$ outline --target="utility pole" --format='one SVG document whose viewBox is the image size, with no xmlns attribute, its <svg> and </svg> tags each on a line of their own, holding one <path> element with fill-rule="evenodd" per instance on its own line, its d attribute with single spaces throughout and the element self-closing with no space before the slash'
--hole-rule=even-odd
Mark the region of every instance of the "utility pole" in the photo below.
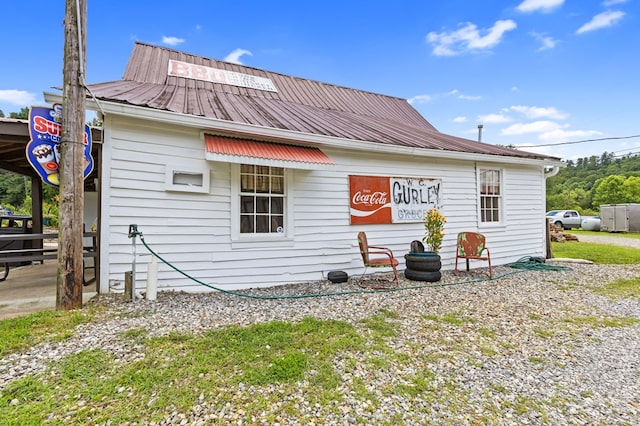
<svg viewBox="0 0 640 426">
<path fill-rule="evenodd" d="M 60 212 L 56 309 L 74 309 L 82 306 L 83 240 L 84 182 L 84 131 L 85 109 L 85 80 L 84 71 L 86 64 L 86 21 L 87 9 L 86 0 L 66 0 L 64 49 L 62 118 L 60 180 Z"/>
</svg>

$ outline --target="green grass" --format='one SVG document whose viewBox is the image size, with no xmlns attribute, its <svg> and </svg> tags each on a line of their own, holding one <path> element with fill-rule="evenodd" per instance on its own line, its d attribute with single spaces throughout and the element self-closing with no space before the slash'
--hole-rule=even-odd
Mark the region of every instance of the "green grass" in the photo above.
<svg viewBox="0 0 640 426">
<path fill-rule="evenodd" d="M 602 287 L 594 287 L 592 291 L 605 296 L 612 300 L 625 299 L 627 298 L 640 299 L 640 277 L 636 277 L 632 279 L 622 279 L 608 284 Z"/>
<path fill-rule="evenodd" d="M 251 417 L 270 407 L 277 395 L 277 401 L 290 399 L 301 387 L 312 387 L 310 403 L 324 405 L 342 398 L 336 390 L 342 379 L 333 368 L 333 359 L 340 354 L 364 350 L 364 341 L 353 326 L 337 321 L 324 321 L 308 318 L 298 323 L 274 322 L 210 331 L 200 336 L 179 334 L 147 339 L 142 349 L 144 356 L 124 362 L 101 349 L 83 351 L 69 356 L 52 366 L 49 373 L 37 380 L 30 376 L 11 383 L 0 395 L 0 418 L 5 419 L 7 425 L 38 424 L 117 424 L 142 421 L 158 421 L 172 411 L 187 412 L 201 399 L 218 407 L 230 403 L 243 405 L 246 416 L 239 417 L 247 423 Z M 272 384 L 280 384 L 281 393 L 274 395 L 259 391 Z M 137 342 L 140 337 L 137 331 L 123 335 Z M 285 404 L 280 409 L 286 411 L 296 408 Z"/>
<path fill-rule="evenodd" d="M 632 326 L 640 322 L 640 320 L 636 318 L 626 317 L 603 317 L 587 316 L 585 317 L 571 317 L 564 320 L 565 322 L 577 325 L 587 326 L 591 329 L 605 327 L 625 327 Z"/>
<path fill-rule="evenodd" d="M 444 323 L 449 324 L 454 326 L 458 326 L 462 325 L 466 323 L 472 323 L 476 321 L 469 317 L 465 316 L 464 311 L 456 311 L 447 313 L 441 316 L 433 315 L 424 315 L 423 318 L 431 321 Z"/>
<path fill-rule="evenodd" d="M 555 258 L 562 258 L 583 259 L 591 261 L 598 264 L 636 264 L 640 262 L 640 249 L 631 248 L 604 244 L 582 242 L 568 241 L 563 243 L 556 242 L 552 242 L 552 251 Z"/>
<path fill-rule="evenodd" d="M 569 241 L 564 243 L 552 242 L 552 250 L 555 258 L 568 258 L 589 260 L 597 264 L 636 264 L 640 263 L 640 249 L 612 245 Z M 629 279 L 623 279 L 612 282 L 600 287 L 593 287 L 592 291 L 605 296 L 613 300 L 627 298 L 631 298 L 640 299 L 640 276 Z M 640 234 L 636 233 L 609 233 L 606 235 L 622 238 L 636 238 L 640 239 Z M 603 232 L 571 230 L 571 233 L 578 235 L 603 235 Z M 572 286 L 565 286 L 567 290 Z"/>
<path fill-rule="evenodd" d="M 70 337 L 74 332 L 75 326 L 92 320 L 94 311 L 88 310 L 52 311 L 47 310 L 15 318 L 0 321 L 0 357 L 4 356 L 9 353 L 21 350 L 41 343 L 47 341 L 59 341 Z"/>
</svg>

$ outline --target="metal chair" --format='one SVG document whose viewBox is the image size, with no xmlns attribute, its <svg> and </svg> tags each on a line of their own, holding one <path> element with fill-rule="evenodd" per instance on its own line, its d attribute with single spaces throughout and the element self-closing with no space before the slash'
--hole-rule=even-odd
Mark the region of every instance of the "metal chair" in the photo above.
<svg viewBox="0 0 640 426">
<path fill-rule="evenodd" d="M 394 256 L 391 250 L 385 247 L 369 245 L 365 231 L 358 232 L 358 241 L 360 250 L 365 268 L 364 275 L 368 267 L 377 268 L 391 268 L 393 271 L 393 282 L 398 283 L 398 273 L 397 271 L 398 261 Z"/>
<path fill-rule="evenodd" d="M 489 249 L 486 246 L 486 239 L 484 235 L 476 232 L 459 232 L 457 239 L 457 244 L 455 266 L 455 273 L 458 273 L 458 259 L 466 259 L 466 270 L 469 271 L 469 261 L 472 260 L 488 261 L 489 278 L 492 278 L 492 268 Z"/>
</svg>

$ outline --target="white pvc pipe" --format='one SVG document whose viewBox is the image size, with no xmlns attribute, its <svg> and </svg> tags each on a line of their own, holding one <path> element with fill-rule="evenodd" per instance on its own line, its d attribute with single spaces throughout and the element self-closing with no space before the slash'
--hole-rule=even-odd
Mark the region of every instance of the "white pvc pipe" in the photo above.
<svg viewBox="0 0 640 426">
<path fill-rule="evenodd" d="M 152 256 L 151 260 L 147 266 L 147 278 L 146 299 L 149 300 L 155 301 L 157 297 L 157 284 L 158 266 L 156 256 Z"/>
</svg>

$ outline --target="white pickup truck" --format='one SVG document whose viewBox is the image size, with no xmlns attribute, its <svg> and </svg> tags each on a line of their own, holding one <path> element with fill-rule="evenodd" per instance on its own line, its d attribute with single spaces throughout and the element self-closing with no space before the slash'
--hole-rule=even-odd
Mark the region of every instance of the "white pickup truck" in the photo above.
<svg viewBox="0 0 640 426">
<path fill-rule="evenodd" d="M 551 223 L 564 229 L 580 228 L 582 225 L 582 219 L 579 213 L 575 210 L 553 210 L 546 213 L 546 217 Z"/>
</svg>

